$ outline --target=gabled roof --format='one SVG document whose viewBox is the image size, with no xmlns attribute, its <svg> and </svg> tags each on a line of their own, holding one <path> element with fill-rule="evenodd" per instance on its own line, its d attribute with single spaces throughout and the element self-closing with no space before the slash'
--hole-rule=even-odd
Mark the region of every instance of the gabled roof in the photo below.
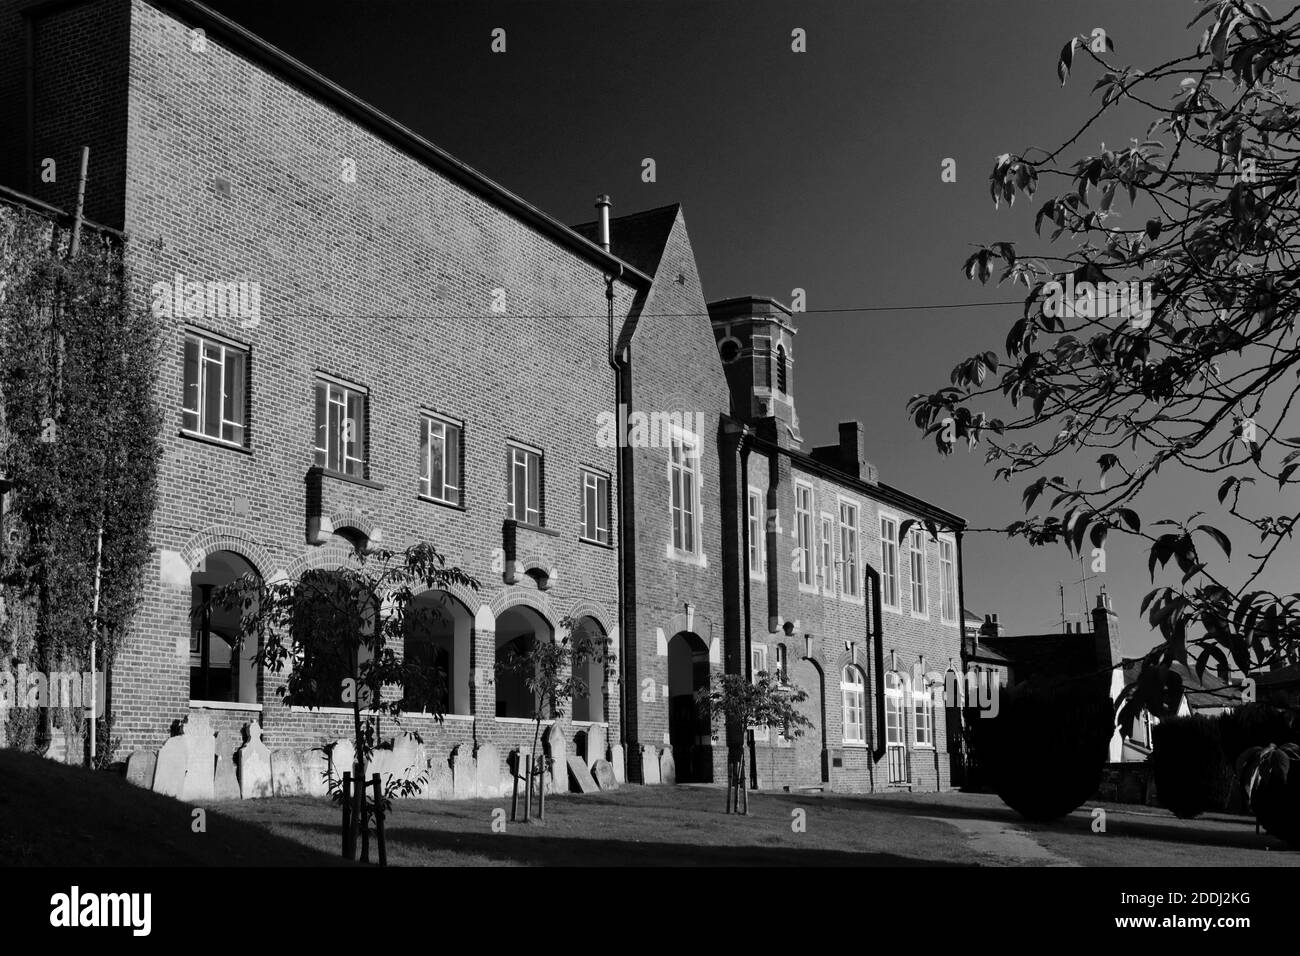
<svg viewBox="0 0 1300 956">
<path fill-rule="evenodd" d="M 1183 691 L 1189 706 L 1193 711 L 1201 709 L 1230 707 L 1242 703 L 1242 686 L 1224 681 L 1211 671 L 1207 670 L 1203 677 L 1197 678 L 1195 667 L 1179 662 L 1172 662 L 1169 669 L 1182 679 Z M 1135 684 L 1141 669 L 1141 661 L 1126 661 L 1123 668 L 1125 686 Z"/>
<path fill-rule="evenodd" d="M 610 219 L 611 254 L 651 277 L 655 274 L 681 207 L 675 203 Z M 591 221 L 572 226 L 573 231 L 593 243 L 597 243 L 598 221 Z"/>
</svg>

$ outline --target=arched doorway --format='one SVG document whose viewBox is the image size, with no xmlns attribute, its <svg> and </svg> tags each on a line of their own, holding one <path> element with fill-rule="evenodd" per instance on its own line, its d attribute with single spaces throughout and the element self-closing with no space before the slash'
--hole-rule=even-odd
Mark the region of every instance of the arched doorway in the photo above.
<svg viewBox="0 0 1300 956">
<path fill-rule="evenodd" d="M 682 782 L 712 782 L 712 754 L 710 717 L 706 706 L 697 705 L 695 692 L 708 687 L 710 667 L 707 647 L 699 636 L 689 632 L 678 632 L 668 643 L 669 701 L 669 733 L 678 780 Z"/>
<path fill-rule="evenodd" d="M 237 553 L 223 550 L 206 556 L 191 576 L 190 699 L 200 701 L 257 704 L 259 666 L 256 647 L 246 641 L 237 652 L 235 646 L 240 636 L 241 610 L 237 602 L 230 606 L 216 595 L 219 590 L 246 575 L 257 575 L 253 565 Z"/>
<path fill-rule="evenodd" d="M 472 714 L 471 689 L 471 659 L 473 643 L 473 615 L 461 601 L 444 591 L 430 590 L 419 594 L 407 609 L 407 622 L 403 653 L 406 661 L 429 668 L 434 676 L 430 684 L 419 692 L 408 691 L 403 709 L 415 712 L 421 711 L 463 715 Z"/>
<path fill-rule="evenodd" d="M 826 728 L 824 700 L 824 677 L 818 664 L 810 658 L 801 658 L 794 663 L 793 683 L 807 694 L 807 699 L 802 703 L 796 705 L 800 713 L 812 722 L 812 727 L 805 729 L 802 735 L 793 739 L 796 785 L 802 787 L 814 787 L 828 783 Z"/>
<path fill-rule="evenodd" d="M 586 690 L 585 694 L 575 693 L 572 704 L 572 719 L 576 721 L 602 722 L 606 720 L 605 695 L 605 662 L 608 651 L 608 638 L 600 624 L 591 616 L 583 616 L 574 626 L 571 636 L 571 642 L 575 652 L 574 661 L 574 676 L 580 678 Z"/>
<path fill-rule="evenodd" d="M 552 628 L 542 615 L 531 607 L 521 605 L 508 608 L 501 613 L 496 622 L 496 660 L 498 664 L 528 655 L 539 640 L 552 641 L 554 637 Z M 536 716 L 540 702 L 526 684 L 526 675 L 516 670 L 497 672 L 495 679 L 496 702 L 495 713 L 496 717 L 519 718 L 532 718 Z"/>
</svg>

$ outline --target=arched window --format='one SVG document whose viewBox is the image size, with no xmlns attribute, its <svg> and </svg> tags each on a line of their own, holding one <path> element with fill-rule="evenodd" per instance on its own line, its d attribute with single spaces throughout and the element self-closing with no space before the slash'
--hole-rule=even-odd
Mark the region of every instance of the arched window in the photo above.
<svg viewBox="0 0 1300 956">
<path fill-rule="evenodd" d="M 920 677 L 913 689 L 914 729 L 914 744 L 919 747 L 934 747 L 934 703 L 931 689 L 924 677 Z"/>
<path fill-rule="evenodd" d="M 290 626 L 295 653 L 294 676 L 296 688 L 289 703 L 312 708 L 351 706 L 351 692 L 345 692 L 345 681 L 355 681 L 351 689 L 362 702 L 363 709 L 367 707 L 366 666 L 374 657 L 375 630 L 380 611 L 370 581 L 357 572 L 346 569 L 308 569 L 300 578 L 295 589 Z M 370 703 L 377 706 L 377 689 L 369 689 Z"/>
<path fill-rule="evenodd" d="M 788 394 L 788 378 L 787 355 L 786 351 L 783 346 L 779 345 L 776 352 L 776 362 L 777 390 L 784 394 Z"/>
<path fill-rule="evenodd" d="M 572 672 L 575 679 L 575 691 L 572 701 L 572 719 L 576 721 L 605 722 L 605 674 L 608 651 L 608 639 L 603 629 L 595 619 L 588 616 L 581 618 L 571 632 Z"/>
<path fill-rule="evenodd" d="M 785 644 L 778 644 L 776 651 L 776 674 L 778 681 L 782 684 L 789 684 L 788 659 L 787 649 Z"/>
<path fill-rule="evenodd" d="M 431 590 L 419 594 L 407 607 L 403 652 L 404 660 L 420 669 L 412 676 L 418 678 L 418 683 L 404 688 L 403 711 L 471 715 L 471 658 L 473 643 L 473 615 L 461 601 L 443 591 Z"/>
<path fill-rule="evenodd" d="M 843 669 L 841 683 L 844 723 L 843 740 L 845 744 L 866 744 L 865 723 L 865 681 L 862 671 L 854 665 L 848 665 Z"/>
<path fill-rule="evenodd" d="M 217 551 L 205 557 L 191 577 L 190 696 L 191 700 L 253 704 L 258 701 L 258 648 L 255 640 L 241 641 L 241 609 L 238 602 L 222 590 L 243 578 L 251 587 L 256 582 L 256 570 L 242 556 L 230 551 Z"/>
</svg>

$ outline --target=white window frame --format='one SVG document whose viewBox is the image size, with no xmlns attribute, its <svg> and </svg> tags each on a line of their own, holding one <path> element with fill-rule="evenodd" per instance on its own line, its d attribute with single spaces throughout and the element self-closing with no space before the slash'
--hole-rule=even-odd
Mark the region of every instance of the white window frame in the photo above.
<svg viewBox="0 0 1300 956">
<path fill-rule="evenodd" d="M 812 483 L 796 480 L 794 484 L 795 510 L 794 514 L 796 543 L 796 550 L 802 558 L 802 567 L 796 578 L 799 590 L 808 593 L 817 593 L 817 560 L 813 519 L 815 511 L 815 496 Z"/>
<path fill-rule="evenodd" d="M 751 683 L 757 683 L 759 671 L 767 671 L 768 649 L 767 644 L 755 643 L 751 645 Z M 770 742 L 770 728 L 765 725 L 761 727 L 751 726 L 750 729 L 753 733 L 755 742 Z"/>
<path fill-rule="evenodd" d="M 754 580 L 765 580 L 767 559 L 766 549 L 767 529 L 765 493 L 756 487 L 750 485 L 747 489 L 746 504 L 746 517 L 749 539 L 749 550 L 747 555 L 748 571 L 750 578 Z"/>
<path fill-rule="evenodd" d="M 884 685 L 885 689 L 885 734 L 887 747 L 906 749 L 906 703 L 902 675 L 895 671 L 888 671 L 885 675 Z M 890 723 L 891 709 L 897 717 L 897 721 L 892 730 Z M 891 688 L 891 677 L 894 681 Z"/>
<path fill-rule="evenodd" d="M 507 495 L 506 508 L 508 517 L 520 523 L 535 527 L 543 527 L 545 518 L 544 455 L 541 449 L 518 442 L 510 441 L 507 444 Z M 520 461 L 516 458 L 523 455 L 525 478 L 524 500 L 522 512 L 524 517 L 518 517 L 519 509 L 516 502 L 515 470 Z M 530 461 L 536 461 L 537 477 L 537 499 L 536 503 L 528 501 L 528 490 L 532 487 Z"/>
<path fill-rule="evenodd" d="M 670 427 L 669 455 L 666 465 L 669 534 L 665 553 L 668 558 L 702 567 L 708 567 L 707 556 L 703 546 L 703 496 L 704 486 L 702 460 L 703 445 L 700 436 L 674 425 Z M 689 530 L 691 549 L 679 548 L 676 543 L 680 522 L 690 521 L 689 525 L 682 523 L 681 536 L 684 543 Z M 692 495 L 693 513 L 687 513 L 684 508 L 685 490 L 689 485 Z M 683 462 L 674 461 L 674 451 L 679 446 L 683 448 Z M 675 503 L 680 492 L 683 508 Z M 688 449 L 694 454 L 685 454 Z"/>
<path fill-rule="evenodd" d="M 957 569 L 957 550 L 955 537 L 951 535 L 940 535 L 938 547 L 940 590 L 939 600 L 941 621 L 945 624 L 956 625 L 960 614 Z M 946 611 L 946 604 L 949 600 L 953 609 L 950 616 Z M 949 550 L 949 557 L 945 560 L 945 549 Z M 947 564 L 948 570 L 944 570 Z"/>
<path fill-rule="evenodd" d="M 840 543 L 840 598 L 850 603 L 860 604 L 865 602 L 862 579 L 862 548 L 861 525 L 863 509 L 859 503 L 850 499 L 839 497 L 837 529 Z M 853 516 L 854 520 L 851 525 L 845 521 L 846 508 Z M 849 548 L 850 533 L 854 547 Z"/>
<path fill-rule="evenodd" d="M 611 517 L 610 476 L 595 469 L 582 466 L 580 470 L 581 490 L 579 536 L 581 540 L 607 545 L 612 541 L 610 525 Z M 589 490 L 594 490 L 594 494 L 598 502 L 604 502 L 605 518 L 605 526 L 600 525 L 600 507 L 592 521 L 596 537 L 588 536 L 588 515 L 587 506 Z"/>
<path fill-rule="evenodd" d="M 188 327 L 182 330 L 182 432 L 231 447 L 244 448 L 248 447 L 248 420 L 247 407 L 251 382 L 250 373 L 251 352 L 249 347 L 202 330 Z M 237 409 L 238 419 L 230 419 L 225 416 L 226 399 L 231 383 L 227 381 L 229 369 L 228 357 L 231 353 L 243 356 L 242 369 L 244 400 Z M 207 376 L 203 372 L 209 361 L 220 366 L 219 386 L 222 393 L 215 436 L 205 429 L 215 423 L 205 421 Z M 198 350 L 197 381 L 194 385 L 194 407 L 189 406 L 191 384 L 186 381 L 185 352 L 190 340 L 195 340 Z M 239 440 L 223 438 L 227 425 L 238 430 Z M 218 360 L 210 360 L 206 354 L 208 345 L 219 348 Z M 194 416 L 196 428 L 186 427 L 185 422 L 189 415 Z"/>
<path fill-rule="evenodd" d="M 461 422 L 430 411 L 421 410 L 422 441 L 426 450 L 421 463 L 420 496 L 429 500 L 458 507 L 463 506 L 463 486 L 462 461 L 464 430 Z M 442 487 L 435 492 L 431 485 L 432 475 L 433 426 L 442 426 Z M 455 484 L 448 481 L 449 465 L 452 459 L 447 450 L 447 429 L 454 429 L 456 433 Z M 445 496 L 448 491 L 455 493 L 451 497 Z"/>
<path fill-rule="evenodd" d="M 927 685 L 923 675 L 920 688 L 912 687 L 913 703 L 913 746 L 917 749 L 933 749 L 935 745 L 935 706 L 931 690 Z"/>
<path fill-rule="evenodd" d="M 842 743 L 847 746 L 866 746 L 866 685 L 864 671 L 855 664 L 851 663 L 841 669 L 840 677 L 842 713 Z M 858 716 L 856 721 L 850 724 L 850 710 L 856 710 Z M 855 679 L 850 683 L 845 677 L 851 671 Z M 851 735 L 850 730 L 851 726 L 858 735 Z M 850 701 L 851 696 L 857 699 L 855 703 Z"/>
<path fill-rule="evenodd" d="M 928 566 L 925 536 L 926 532 L 924 528 L 915 524 L 909 530 L 908 548 L 909 566 L 909 611 L 912 617 L 923 620 L 929 620 L 928 581 Z M 918 586 L 916 562 L 918 554 L 920 559 L 919 592 L 922 606 L 918 611 L 916 604 L 918 593 Z M 917 547 L 918 540 L 921 546 Z"/>
<path fill-rule="evenodd" d="M 368 477 L 369 461 L 365 455 L 367 442 L 370 411 L 368 389 L 318 371 L 313 382 L 313 400 L 316 390 L 323 384 L 326 388 L 326 402 L 325 421 L 323 428 L 319 421 L 315 423 L 315 439 L 319 440 L 323 432 L 325 440 L 324 446 L 318 444 L 314 445 L 314 454 L 323 458 L 323 464 L 317 465 L 332 473 L 364 478 Z M 344 442 L 348 432 L 346 423 L 353 420 L 347 413 L 349 399 L 353 396 L 360 397 L 360 437 L 351 442 Z M 331 405 L 340 408 L 339 420 L 343 430 L 340 434 L 332 433 L 329 426 Z M 336 469 L 329 464 L 336 439 L 343 446 L 339 460 L 341 467 Z M 348 454 L 347 444 L 355 445 L 361 457 Z M 356 464 L 356 469 L 349 468 L 352 463 Z"/>
<path fill-rule="evenodd" d="M 878 513 L 881 554 L 880 568 L 881 582 L 881 603 L 883 607 L 896 613 L 902 613 L 901 598 L 901 585 L 900 546 L 898 542 L 898 531 L 900 520 L 897 514 L 881 510 Z M 892 525 L 892 538 L 887 539 L 885 531 L 886 521 Z M 893 556 L 893 574 L 890 573 L 888 557 L 891 551 Z M 892 581 L 893 587 L 893 603 L 889 599 L 889 589 L 888 584 Z"/>
<path fill-rule="evenodd" d="M 833 597 L 837 594 L 838 572 L 839 564 L 836 560 L 836 516 L 830 512 L 822 511 L 818 515 L 818 524 L 821 592 L 826 596 Z"/>
</svg>

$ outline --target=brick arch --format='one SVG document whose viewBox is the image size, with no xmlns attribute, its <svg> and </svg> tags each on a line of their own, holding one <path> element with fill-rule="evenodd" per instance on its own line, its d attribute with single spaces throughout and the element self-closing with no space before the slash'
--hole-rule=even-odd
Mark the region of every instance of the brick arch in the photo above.
<svg viewBox="0 0 1300 956">
<path fill-rule="evenodd" d="M 363 534 L 372 546 L 377 545 L 382 539 L 382 529 L 378 523 L 355 508 L 349 508 L 336 511 L 330 514 L 327 519 L 332 530 L 336 533 L 342 528 L 352 528 Z"/>
<path fill-rule="evenodd" d="M 554 632 L 558 632 L 559 624 L 548 600 L 539 592 L 517 586 L 513 586 L 501 589 L 487 605 L 494 618 L 499 618 L 504 611 L 513 606 L 526 605 L 537 611 L 543 617 Z"/>
<path fill-rule="evenodd" d="M 427 587 L 422 584 L 412 587 L 411 592 L 415 597 L 428 591 L 442 591 L 457 599 L 466 607 L 473 618 L 483 604 L 482 596 L 477 591 L 462 583 L 457 582 Z"/>
<path fill-rule="evenodd" d="M 192 569 L 202 559 L 218 551 L 228 551 L 238 554 L 252 564 L 259 575 L 265 579 L 274 570 L 274 563 L 268 551 L 258 543 L 247 531 L 234 526 L 212 525 L 198 532 L 188 540 L 179 553 Z"/>
<path fill-rule="evenodd" d="M 344 567 L 356 562 L 356 551 L 336 545 L 307 549 L 292 561 L 285 570 L 289 579 L 296 579 L 305 571 L 311 569 L 331 569 Z"/>
<path fill-rule="evenodd" d="M 808 643 L 812 646 L 810 653 L 797 654 L 796 659 L 809 661 L 819 668 L 823 676 L 829 669 L 822 648 L 822 642 L 819 638 Z M 787 655 L 790 645 L 799 635 L 792 635 L 787 642 Z"/>
<path fill-rule="evenodd" d="M 608 637 L 616 627 L 616 623 L 611 621 L 608 611 L 600 603 L 585 599 L 573 605 L 568 612 L 568 616 L 575 620 L 585 616 L 593 618 L 602 628 Z"/>
<path fill-rule="evenodd" d="M 863 673 L 865 682 L 869 668 L 868 653 L 866 649 L 860 649 L 856 660 L 851 650 L 844 650 L 837 656 L 835 668 L 836 679 L 837 683 L 845 667 L 853 664 Z"/>
</svg>

